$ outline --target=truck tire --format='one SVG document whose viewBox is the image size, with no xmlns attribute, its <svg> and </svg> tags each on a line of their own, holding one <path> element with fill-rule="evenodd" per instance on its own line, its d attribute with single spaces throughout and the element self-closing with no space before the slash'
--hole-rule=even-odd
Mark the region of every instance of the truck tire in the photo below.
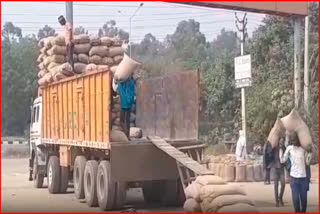
<svg viewBox="0 0 320 214">
<path fill-rule="evenodd" d="M 60 193 L 66 193 L 68 188 L 69 176 L 69 167 L 62 167 L 61 165 L 60 169 L 61 167 L 61 173 L 60 188 Z"/>
<path fill-rule="evenodd" d="M 111 179 L 111 166 L 109 161 L 103 160 L 105 161 L 101 161 L 98 167 L 97 178 L 97 193 L 98 201 L 100 209 L 104 211 L 108 210 L 112 210 L 114 206 L 115 196 L 115 184 Z"/>
<path fill-rule="evenodd" d="M 48 187 L 49 192 L 53 194 L 58 193 L 59 193 L 60 189 L 60 169 L 59 158 L 56 156 L 50 156 L 47 169 L 47 173 Z"/>
<path fill-rule="evenodd" d="M 97 206 L 98 205 L 97 192 L 97 186 L 96 184 L 97 180 L 98 162 L 94 160 L 90 160 L 88 161 L 87 161 L 84 172 L 84 190 L 86 203 L 87 203 L 89 207 Z"/>
<path fill-rule="evenodd" d="M 85 195 L 84 194 L 84 181 L 83 183 L 84 178 L 84 174 L 85 166 L 87 161 L 85 157 L 83 156 L 77 156 L 75 159 L 73 175 L 74 191 L 75 195 L 77 199 L 84 199 Z"/>
<path fill-rule="evenodd" d="M 38 170 L 38 163 L 37 158 L 35 155 L 33 162 L 33 176 L 34 186 L 37 188 L 42 188 L 43 186 L 44 179 L 44 175 L 39 173 Z"/>
<path fill-rule="evenodd" d="M 115 187 L 115 198 L 114 209 L 121 209 L 125 205 L 126 199 L 127 183 L 125 182 L 116 182 Z"/>
<path fill-rule="evenodd" d="M 146 203 L 151 203 L 160 202 L 162 198 L 164 185 L 164 181 L 160 180 L 156 180 L 158 181 L 147 181 L 143 182 L 142 187 L 144 199 Z"/>
</svg>

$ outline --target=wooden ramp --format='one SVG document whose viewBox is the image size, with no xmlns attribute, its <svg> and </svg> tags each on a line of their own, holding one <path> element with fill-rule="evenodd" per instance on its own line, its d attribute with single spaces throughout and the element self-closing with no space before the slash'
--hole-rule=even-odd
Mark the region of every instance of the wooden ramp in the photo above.
<svg viewBox="0 0 320 214">
<path fill-rule="evenodd" d="M 190 155 L 189 156 L 185 153 L 174 147 L 168 143 L 164 140 L 158 137 L 148 137 L 155 146 L 176 160 L 180 178 L 184 189 L 185 189 L 187 185 L 194 181 L 197 176 L 200 175 L 213 175 L 214 173 L 210 171 L 192 158 L 191 156 L 191 152 L 190 151 L 186 152 Z M 190 150 L 195 149 L 192 147 L 190 147 Z M 198 153 L 196 156 L 199 157 Z"/>
</svg>

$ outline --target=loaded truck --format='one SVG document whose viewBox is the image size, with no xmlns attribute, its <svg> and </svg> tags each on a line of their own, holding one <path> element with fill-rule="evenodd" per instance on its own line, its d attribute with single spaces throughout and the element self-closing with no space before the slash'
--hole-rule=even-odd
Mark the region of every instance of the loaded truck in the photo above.
<svg viewBox="0 0 320 214">
<path fill-rule="evenodd" d="M 109 210 L 120 209 L 126 202 L 126 189 L 134 187 L 142 187 L 145 202 L 160 202 L 166 205 L 181 205 L 185 199 L 184 188 L 199 174 L 207 173 L 196 161 L 203 159 L 203 145 L 198 140 L 199 86 L 199 73 L 195 71 L 187 71 L 177 72 L 161 77 L 139 81 L 136 94 L 136 122 L 138 127 L 142 128 L 144 138 L 138 139 L 132 139 L 128 142 L 113 142 L 111 127 L 111 112 L 113 104 L 112 95 L 112 82 L 113 74 L 109 71 L 94 71 L 89 73 L 78 75 L 49 84 L 42 88 L 42 96 L 35 98 L 32 107 L 30 134 L 30 178 L 37 189 L 42 187 L 46 177 L 49 193 L 66 193 L 69 182 L 73 183 L 75 197 L 86 201 L 89 206 L 98 206 L 103 210 Z"/>
</svg>

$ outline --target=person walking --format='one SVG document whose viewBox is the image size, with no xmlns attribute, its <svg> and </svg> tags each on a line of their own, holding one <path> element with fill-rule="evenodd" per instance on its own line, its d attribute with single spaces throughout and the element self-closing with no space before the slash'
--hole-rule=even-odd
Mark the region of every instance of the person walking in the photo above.
<svg viewBox="0 0 320 214">
<path fill-rule="evenodd" d="M 272 164 L 273 156 L 272 147 L 269 141 L 267 141 L 264 146 L 263 153 L 263 165 L 265 172 L 265 185 L 271 184 L 270 183 L 270 173 Z"/>
<path fill-rule="evenodd" d="M 281 163 L 280 160 L 279 151 L 280 153 L 280 145 L 284 145 L 285 137 L 282 137 L 280 140 L 279 144 L 272 150 L 273 154 L 272 168 L 276 169 L 275 170 L 274 190 L 275 197 L 276 207 L 279 207 L 279 205 L 284 206 L 283 197 L 285 189 L 285 164 Z M 280 183 L 280 194 L 279 191 L 279 181 Z"/>
<path fill-rule="evenodd" d="M 309 151 L 308 153 L 302 148 L 296 132 L 290 133 L 289 139 L 292 145 L 289 145 L 283 154 L 283 148 L 280 148 L 279 156 L 280 158 L 280 162 L 285 163 L 288 159 L 290 155 L 291 166 L 290 169 L 290 184 L 292 192 L 292 199 L 295 211 L 296 212 L 306 212 L 307 206 L 307 199 L 308 183 L 306 171 L 306 166 L 310 164 L 311 157 L 311 153 Z"/>
</svg>

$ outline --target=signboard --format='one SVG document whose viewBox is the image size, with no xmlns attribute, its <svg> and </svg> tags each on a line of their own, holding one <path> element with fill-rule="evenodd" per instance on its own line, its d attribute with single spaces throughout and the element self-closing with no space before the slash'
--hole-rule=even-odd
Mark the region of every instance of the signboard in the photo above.
<svg viewBox="0 0 320 214">
<path fill-rule="evenodd" d="M 234 61 L 235 71 L 236 88 L 246 87 L 251 86 L 251 55 L 245 55 L 243 56 L 235 57 Z"/>
</svg>

